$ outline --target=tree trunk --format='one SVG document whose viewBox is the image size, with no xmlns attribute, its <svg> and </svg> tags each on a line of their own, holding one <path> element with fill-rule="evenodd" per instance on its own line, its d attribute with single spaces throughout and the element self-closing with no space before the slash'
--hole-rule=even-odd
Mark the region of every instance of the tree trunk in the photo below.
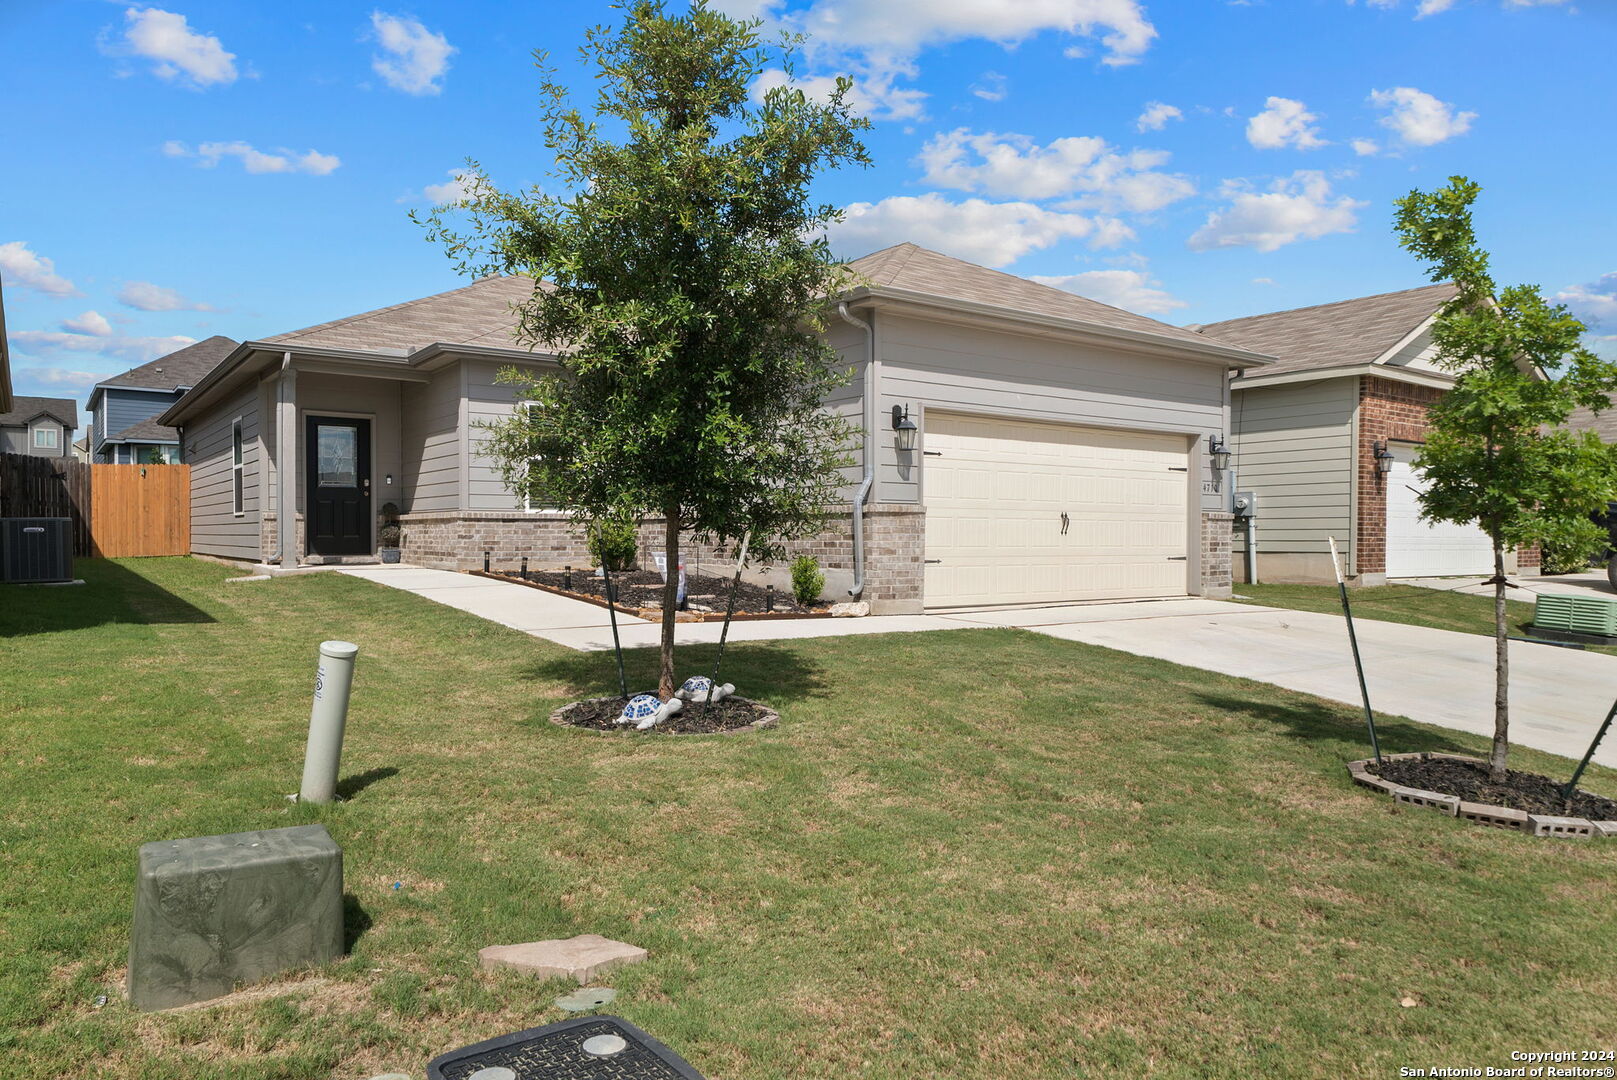
<svg viewBox="0 0 1617 1080">
<path fill-rule="evenodd" d="M 1496 541 L 1493 549 L 1495 578 L 1495 606 L 1496 684 L 1495 711 L 1495 727 L 1489 763 L 1491 780 L 1498 783 L 1505 780 L 1509 747 L 1508 732 L 1508 632 L 1505 577 L 1502 546 Z"/>
<path fill-rule="evenodd" d="M 659 682 L 658 697 L 666 702 L 671 698 L 678 686 L 674 672 L 674 642 L 679 573 L 680 506 L 675 503 L 665 509 L 665 549 L 666 580 L 663 600 Z"/>
</svg>

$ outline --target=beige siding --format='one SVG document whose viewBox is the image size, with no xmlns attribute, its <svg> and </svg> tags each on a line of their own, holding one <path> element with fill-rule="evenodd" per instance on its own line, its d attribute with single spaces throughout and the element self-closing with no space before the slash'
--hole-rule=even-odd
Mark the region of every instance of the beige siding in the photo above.
<svg viewBox="0 0 1617 1080">
<path fill-rule="evenodd" d="M 1034 337 L 882 315 L 879 322 L 878 346 L 882 363 L 877 419 L 878 487 L 875 502 L 921 502 L 923 465 L 901 460 L 891 435 L 890 413 L 893 404 L 909 404 L 913 417 L 921 420 L 923 448 L 926 426 L 916 407 L 1137 431 L 1209 435 L 1226 431 L 1225 372 L 1221 366 L 1117 352 Z M 1192 465 L 1208 480 L 1212 479 L 1206 453 L 1192 454 Z M 1219 508 L 1222 497 L 1209 492 L 1202 500 L 1207 509 Z"/>
<path fill-rule="evenodd" d="M 1353 453 L 1352 419 L 1357 402 L 1357 378 L 1340 378 L 1235 391 L 1232 406 L 1234 465 L 1238 472 L 1238 488 L 1255 492 L 1258 502 L 1258 555 L 1292 553 L 1328 554 L 1328 538 L 1334 535 L 1342 548 L 1352 535 L 1351 508 Z M 1244 550 L 1244 541 L 1237 539 L 1237 550 Z"/>
<path fill-rule="evenodd" d="M 1445 370 L 1436 362 L 1437 348 L 1432 339 L 1430 327 L 1420 333 L 1387 358 L 1386 365 L 1426 371 L 1439 372 Z"/>
<path fill-rule="evenodd" d="M 184 433 L 185 460 L 190 464 L 191 506 L 191 551 L 226 558 L 260 561 L 259 420 L 259 392 L 256 383 L 240 387 L 233 396 L 188 425 Z M 233 420 L 241 417 L 243 432 L 243 514 L 237 516 L 233 511 L 232 438 Z"/>
<path fill-rule="evenodd" d="M 410 512 L 447 511 L 460 509 L 461 438 L 459 429 L 460 407 L 460 365 L 456 363 L 439 370 L 428 384 L 408 384 L 403 389 L 402 414 L 403 506 Z"/>
<path fill-rule="evenodd" d="M 845 498 L 852 499 L 863 476 L 864 459 L 863 419 L 864 368 L 868 347 L 864 331 L 837 318 L 827 328 L 825 339 L 840 354 L 839 370 L 847 374 L 848 381 L 825 398 L 827 409 L 841 416 L 854 430 L 853 442 L 846 448 L 851 463 L 844 470 Z M 862 317 L 871 318 L 867 311 Z"/>
<path fill-rule="evenodd" d="M 477 425 L 500 420 L 510 416 L 518 399 L 519 386 L 497 382 L 497 375 L 506 365 L 489 361 L 464 361 L 461 366 L 465 397 L 465 436 L 467 451 L 464 473 L 466 508 L 473 510 L 507 511 L 522 508 L 519 500 L 504 483 L 495 460 L 481 451 L 489 435 Z"/>
</svg>

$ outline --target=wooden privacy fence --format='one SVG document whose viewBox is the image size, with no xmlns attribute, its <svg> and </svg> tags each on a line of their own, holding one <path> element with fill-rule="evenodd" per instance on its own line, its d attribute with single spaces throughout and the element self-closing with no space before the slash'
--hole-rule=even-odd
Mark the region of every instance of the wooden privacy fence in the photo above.
<svg viewBox="0 0 1617 1080">
<path fill-rule="evenodd" d="M 189 465 L 93 465 L 66 459 L 0 453 L 0 517 L 69 517 L 73 522 L 76 555 L 112 557 L 179 555 L 189 553 Z"/>
<path fill-rule="evenodd" d="M 108 558 L 139 556 L 180 555 L 189 553 L 189 465 L 92 465 L 92 494 L 91 537 L 96 553 Z"/>
</svg>

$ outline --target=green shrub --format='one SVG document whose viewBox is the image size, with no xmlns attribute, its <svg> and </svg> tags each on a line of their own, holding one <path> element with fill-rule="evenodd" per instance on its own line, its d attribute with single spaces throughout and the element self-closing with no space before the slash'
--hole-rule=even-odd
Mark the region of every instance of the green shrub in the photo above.
<svg viewBox="0 0 1617 1080">
<path fill-rule="evenodd" d="M 816 558 L 805 554 L 795 558 L 791 565 L 791 575 L 793 594 L 798 603 L 806 606 L 818 600 L 825 584 L 825 578 Z"/>
<path fill-rule="evenodd" d="M 630 520 L 601 520 L 591 524 L 588 531 L 589 552 L 596 563 L 613 572 L 625 571 L 635 567 L 638 547 L 636 522 Z"/>
<path fill-rule="evenodd" d="M 1552 542 L 1546 542 L 1541 545 L 1541 573 L 1549 575 L 1568 574 L 1581 572 L 1588 569 L 1593 564 L 1601 561 L 1603 549 L 1587 550 L 1580 545 L 1569 546 Z"/>
</svg>

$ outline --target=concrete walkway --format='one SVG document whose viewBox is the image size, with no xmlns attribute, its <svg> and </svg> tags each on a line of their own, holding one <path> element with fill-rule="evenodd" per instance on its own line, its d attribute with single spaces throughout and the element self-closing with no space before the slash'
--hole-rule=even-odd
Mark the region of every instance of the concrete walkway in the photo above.
<svg viewBox="0 0 1617 1080">
<path fill-rule="evenodd" d="M 846 619 L 734 621 L 729 640 L 741 642 L 988 627 L 1014 627 L 1269 683 L 1358 707 L 1360 698 L 1343 620 L 1337 615 L 1192 599 Z M 1375 711 L 1487 736 L 1492 731 L 1493 643 L 1489 637 L 1362 619 L 1356 622 Z M 1570 757 L 1580 757 L 1617 693 L 1617 657 L 1513 641 L 1511 646 L 1513 735 L 1520 743 Z M 344 567 L 340 572 L 395 587 L 583 652 L 610 649 L 612 642 L 606 609 L 535 589 L 452 572 L 400 566 Z M 620 635 L 626 647 L 650 647 L 659 640 L 659 625 L 619 613 Z M 675 638 L 681 644 L 716 642 L 720 623 L 680 623 Z M 1617 768 L 1616 735 L 1597 753 L 1597 761 Z"/>
</svg>

